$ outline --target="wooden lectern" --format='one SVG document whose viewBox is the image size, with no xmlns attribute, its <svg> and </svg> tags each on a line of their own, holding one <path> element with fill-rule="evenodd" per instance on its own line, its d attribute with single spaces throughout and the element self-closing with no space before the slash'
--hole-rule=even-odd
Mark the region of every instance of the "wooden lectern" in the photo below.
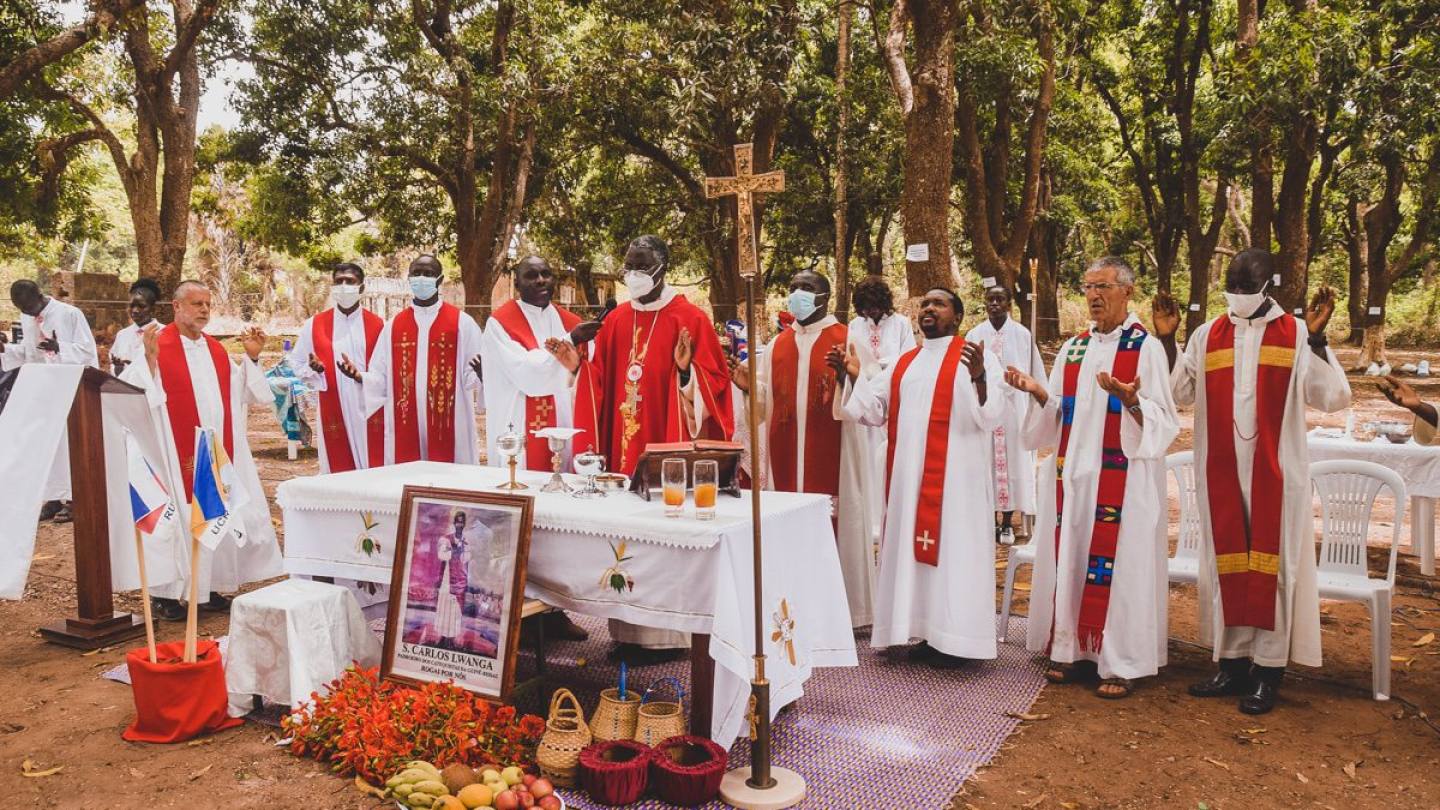
<svg viewBox="0 0 1440 810">
<path fill-rule="evenodd" d="M 116 614 L 113 609 L 109 525 L 102 405 L 102 394 L 144 395 L 144 390 L 88 366 L 82 374 L 68 418 L 68 427 L 78 618 L 68 618 L 40 627 L 40 633 L 47 641 L 82 649 L 96 649 L 144 634 L 143 619 L 132 614 Z"/>
</svg>

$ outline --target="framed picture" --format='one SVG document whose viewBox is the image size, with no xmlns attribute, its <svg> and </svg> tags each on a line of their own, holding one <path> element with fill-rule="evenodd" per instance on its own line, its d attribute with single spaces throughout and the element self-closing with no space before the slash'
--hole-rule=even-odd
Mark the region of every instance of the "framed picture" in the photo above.
<svg viewBox="0 0 1440 810">
<path fill-rule="evenodd" d="M 381 672 L 383 678 L 410 684 L 446 681 L 499 702 L 505 702 L 513 685 L 532 520 L 532 498 L 520 495 L 409 486 L 404 487 L 396 541 Z"/>
</svg>

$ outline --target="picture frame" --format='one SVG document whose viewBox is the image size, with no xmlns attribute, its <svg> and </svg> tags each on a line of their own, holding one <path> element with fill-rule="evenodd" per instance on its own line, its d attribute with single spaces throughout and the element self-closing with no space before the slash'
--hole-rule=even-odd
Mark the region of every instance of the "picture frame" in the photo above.
<svg viewBox="0 0 1440 810">
<path fill-rule="evenodd" d="M 448 681 L 497 703 L 507 703 L 514 682 L 533 516 L 533 498 L 524 495 L 406 485 L 402 493 L 381 666 L 381 678 L 409 685 Z"/>
</svg>

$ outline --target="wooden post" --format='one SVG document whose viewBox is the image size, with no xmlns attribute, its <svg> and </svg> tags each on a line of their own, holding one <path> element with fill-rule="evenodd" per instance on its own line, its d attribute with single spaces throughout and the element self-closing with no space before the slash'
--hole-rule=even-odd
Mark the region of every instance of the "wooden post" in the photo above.
<svg viewBox="0 0 1440 810">
<path fill-rule="evenodd" d="M 135 532 L 138 571 L 140 582 L 140 589 L 149 658 L 151 663 L 157 663 L 157 655 L 156 644 L 145 563 L 145 552 L 142 532 L 137 525 Z"/>
</svg>

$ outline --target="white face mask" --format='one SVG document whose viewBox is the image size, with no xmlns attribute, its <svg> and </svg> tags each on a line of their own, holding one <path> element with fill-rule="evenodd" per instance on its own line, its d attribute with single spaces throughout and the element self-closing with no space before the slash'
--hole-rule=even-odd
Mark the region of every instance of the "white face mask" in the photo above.
<svg viewBox="0 0 1440 810">
<path fill-rule="evenodd" d="M 341 284 L 343 285 L 332 285 L 332 298 L 339 307 L 346 309 L 350 308 L 356 305 L 360 298 L 360 285 Z"/>
<path fill-rule="evenodd" d="M 1248 294 L 1224 292 L 1231 313 L 1241 318 L 1250 318 L 1262 306 L 1267 297 L 1265 292 L 1269 285 L 1268 281 L 1261 291 Z"/>
<path fill-rule="evenodd" d="M 655 288 L 655 279 L 647 273 L 639 271 L 629 271 L 624 274 L 624 281 L 631 299 L 638 299 L 650 293 Z"/>
<path fill-rule="evenodd" d="M 423 301 L 434 297 L 438 289 L 439 280 L 433 277 L 416 275 L 409 277 L 408 281 L 415 299 Z"/>
</svg>

